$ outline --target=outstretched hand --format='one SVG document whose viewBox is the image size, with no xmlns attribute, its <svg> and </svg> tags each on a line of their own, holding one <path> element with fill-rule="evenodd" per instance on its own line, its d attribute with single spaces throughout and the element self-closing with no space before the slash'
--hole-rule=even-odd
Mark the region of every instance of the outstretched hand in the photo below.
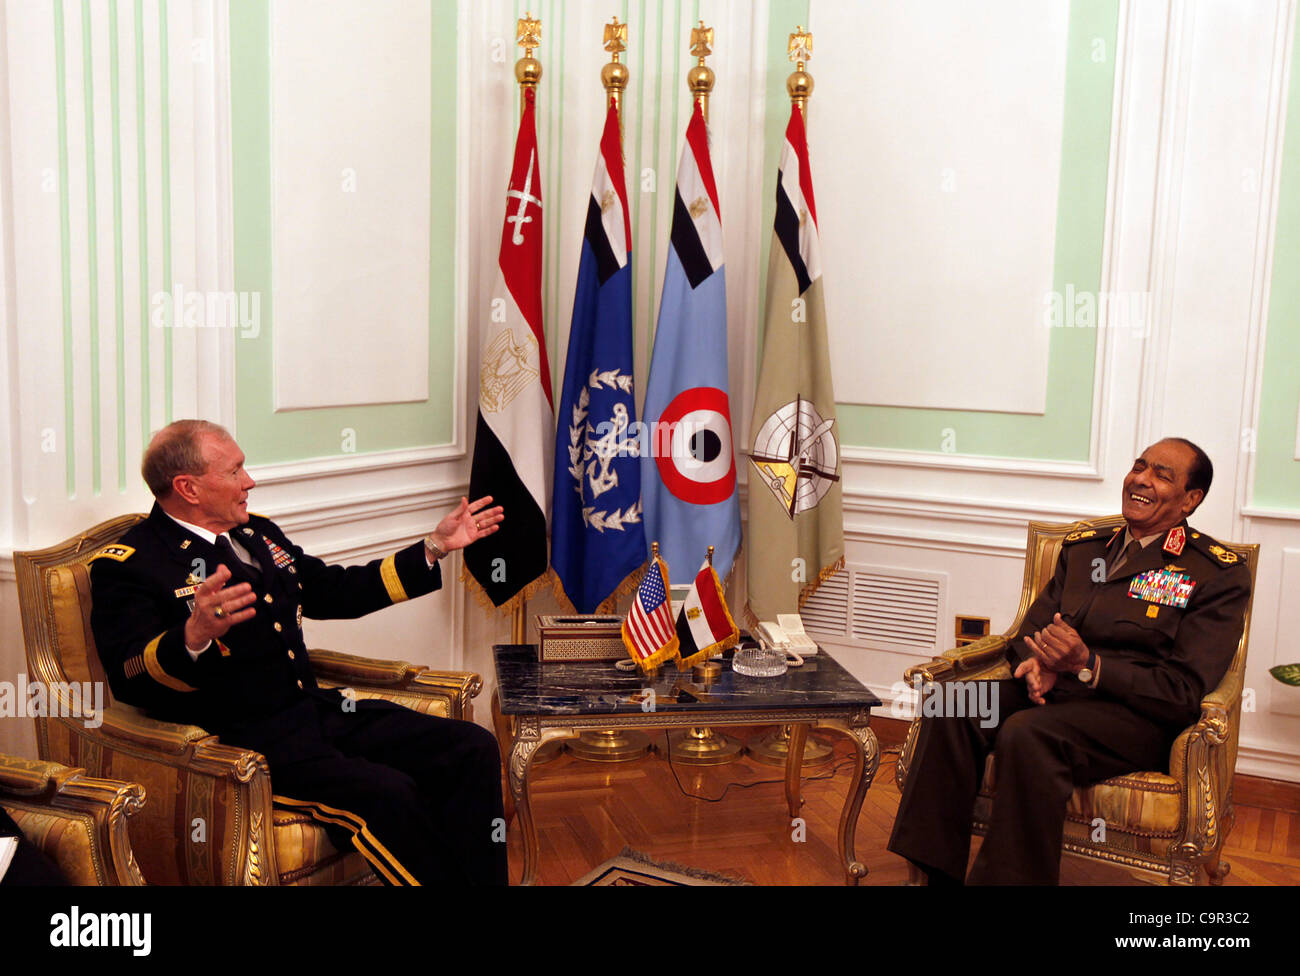
<svg viewBox="0 0 1300 976">
<path fill-rule="evenodd" d="M 206 646 L 209 641 L 224 636 L 230 628 L 253 617 L 257 611 L 250 605 L 256 602 L 256 596 L 248 582 L 229 587 L 225 585 L 231 578 L 231 571 L 225 564 L 218 564 L 215 570 L 195 589 L 193 610 L 185 625 L 185 641 L 188 647 L 196 649 Z"/>
<path fill-rule="evenodd" d="M 459 506 L 451 513 L 442 519 L 432 534 L 434 540 L 440 548 L 447 552 L 463 548 L 484 537 L 496 532 L 504 518 L 502 506 L 489 507 L 493 500 L 491 495 L 471 502 L 463 496 Z"/>
</svg>

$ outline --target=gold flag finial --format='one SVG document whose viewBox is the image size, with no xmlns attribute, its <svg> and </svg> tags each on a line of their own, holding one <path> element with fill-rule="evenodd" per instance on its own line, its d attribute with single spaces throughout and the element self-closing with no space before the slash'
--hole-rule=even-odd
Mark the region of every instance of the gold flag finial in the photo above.
<svg viewBox="0 0 1300 976">
<path fill-rule="evenodd" d="M 786 87 L 793 104 L 799 107 L 802 111 L 806 110 L 806 102 L 812 93 L 814 85 L 813 79 L 805 70 L 805 62 L 811 59 L 813 50 L 813 35 L 803 30 L 799 24 L 794 32 L 789 35 L 788 46 L 788 59 L 796 65 L 796 69 L 787 79 Z"/>
<path fill-rule="evenodd" d="M 539 61 L 533 57 L 533 51 L 541 44 L 541 21 L 532 19 L 530 10 L 525 16 L 517 20 L 517 44 L 524 48 L 524 57 L 517 60 L 515 67 L 515 76 L 522 89 L 520 98 L 526 101 L 528 90 L 535 90 L 542 76 L 542 67 Z"/>
<path fill-rule="evenodd" d="M 703 20 L 699 20 L 699 26 L 691 29 L 691 54 L 699 59 L 699 63 L 703 64 L 704 58 L 711 54 L 714 40 L 714 32 L 712 28 L 705 27 Z"/>
<path fill-rule="evenodd" d="M 618 22 L 616 15 L 609 24 L 604 25 L 603 45 L 606 51 L 610 53 L 612 60 L 602 68 L 601 79 L 604 87 L 619 114 L 620 132 L 622 128 L 622 97 L 630 79 L 630 73 L 627 67 L 619 62 L 619 54 L 627 48 L 627 24 Z"/>
<path fill-rule="evenodd" d="M 688 87 L 692 94 L 693 100 L 698 100 L 706 123 L 708 118 L 708 99 L 715 82 L 715 72 L 705 64 L 705 57 L 711 54 L 714 40 L 714 29 L 705 26 L 701 19 L 698 27 L 691 29 L 691 54 L 697 58 L 697 64 L 688 71 L 687 80 Z"/>
<path fill-rule="evenodd" d="M 710 568 L 713 564 L 713 558 L 715 550 L 715 546 L 709 545 L 707 553 L 707 561 Z"/>
<path fill-rule="evenodd" d="M 627 23 L 620 24 L 615 15 L 609 24 L 604 25 L 603 44 L 605 50 L 611 54 L 613 61 L 617 63 L 619 53 L 626 50 L 627 38 Z"/>
<path fill-rule="evenodd" d="M 652 541 L 652 559 L 659 559 L 659 541 Z"/>
</svg>

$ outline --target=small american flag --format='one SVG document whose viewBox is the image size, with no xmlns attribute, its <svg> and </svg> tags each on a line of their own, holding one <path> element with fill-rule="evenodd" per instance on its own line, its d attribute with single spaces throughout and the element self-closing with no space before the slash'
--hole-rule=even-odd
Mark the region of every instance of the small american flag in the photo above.
<svg viewBox="0 0 1300 976">
<path fill-rule="evenodd" d="M 622 626 L 622 637 L 632 659 L 645 670 L 677 655 L 678 643 L 667 594 L 667 574 L 663 561 L 655 556 L 651 561 L 637 591 L 630 611 Z"/>
</svg>

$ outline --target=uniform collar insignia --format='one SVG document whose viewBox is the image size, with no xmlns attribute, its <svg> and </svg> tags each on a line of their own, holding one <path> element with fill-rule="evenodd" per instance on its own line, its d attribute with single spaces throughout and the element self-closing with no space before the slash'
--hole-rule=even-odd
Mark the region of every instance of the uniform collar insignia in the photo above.
<svg viewBox="0 0 1300 976">
<path fill-rule="evenodd" d="M 1186 537 L 1184 527 L 1179 525 L 1171 529 L 1167 535 L 1164 543 L 1162 547 L 1163 551 L 1173 554 L 1175 556 L 1181 555 L 1185 545 Z"/>
</svg>

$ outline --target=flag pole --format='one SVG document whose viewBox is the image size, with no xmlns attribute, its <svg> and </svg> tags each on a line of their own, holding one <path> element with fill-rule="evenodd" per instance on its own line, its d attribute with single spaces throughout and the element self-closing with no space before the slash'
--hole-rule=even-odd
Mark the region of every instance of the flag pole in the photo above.
<svg viewBox="0 0 1300 976">
<path fill-rule="evenodd" d="M 530 93 L 534 96 L 542 76 L 542 64 L 532 55 L 541 42 L 541 21 L 532 18 L 530 9 L 517 23 L 517 45 L 524 49 L 524 56 L 516 61 L 514 72 L 520 88 L 520 108 L 522 112 L 526 106 Z M 521 593 L 512 610 L 512 643 L 521 644 L 526 643 L 526 624 L 527 602 L 526 595 Z"/>
<path fill-rule="evenodd" d="M 739 760 L 744 751 L 744 746 L 738 739 L 718 733 L 712 727 L 691 727 L 682 732 L 670 734 L 669 741 L 672 757 L 675 761 L 688 765 L 721 765 Z M 705 58 L 712 53 L 715 32 L 701 20 L 697 27 L 692 28 L 690 38 L 690 52 L 698 61 L 687 73 L 687 85 L 692 95 L 693 102 L 698 102 L 704 122 L 708 124 L 708 101 L 716 79 L 715 71 L 705 64 Z M 712 566 L 714 546 L 710 544 L 707 556 L 708 564 Z"/>
<path fill-rule="evenodd" d="M 644 755 L 652 748 L 649 736 L 639 731 L 618 729 L 584 731 L 578 738 L 567 742 L 567 748 L 575 757 L 589 761 L 608 762 L 632 761 Z M 620 149 L 623 136 L 623 94 L 630 80 L 630 70 L 619 61 L 619 54 L 627 49 L 627 25 L 614 16 L 609 24 L 604 25 L 603 47 L 611 56 L 611 61 L 604 65 L 601 72 L 601 82 L 607 94 L 607 102 L 611 99 L 618 114 Z"/>
<path fill-rule="evenodd" d="M 630 80 L 630 72 L 626 65 L 619 62 L 619 56 L 626 48 L 628 36 L 626 23 L 620 23 L 615 15 L 609 24 L 604 25 L 603 47 L 611 56 L 611 61 L 602 67 L 601 81 L 619 116 L 620 141 L 623 135 L 623 94 Z"/>
<path fill-rule="evenodd" d="M 789 35 L 787 58 L 797 66 L 787 79 L 786 88 L 793 107 L 798 109 L 807 125 L 807 103 L 814 89 L 814 79 L 805 69 L 813 51 L 813 36 L 798 25 L 795 32 Z M 765 735 L 750 744 L 749 750 L 753 759 L 769 765 L 787 766 L 792 736 L 792 725 L 784 724 L 776 732 Z M 834 750 L 808 735 L 804 744 L 803 766 L 811 766 L 831 762 Z"/>
</svg>

